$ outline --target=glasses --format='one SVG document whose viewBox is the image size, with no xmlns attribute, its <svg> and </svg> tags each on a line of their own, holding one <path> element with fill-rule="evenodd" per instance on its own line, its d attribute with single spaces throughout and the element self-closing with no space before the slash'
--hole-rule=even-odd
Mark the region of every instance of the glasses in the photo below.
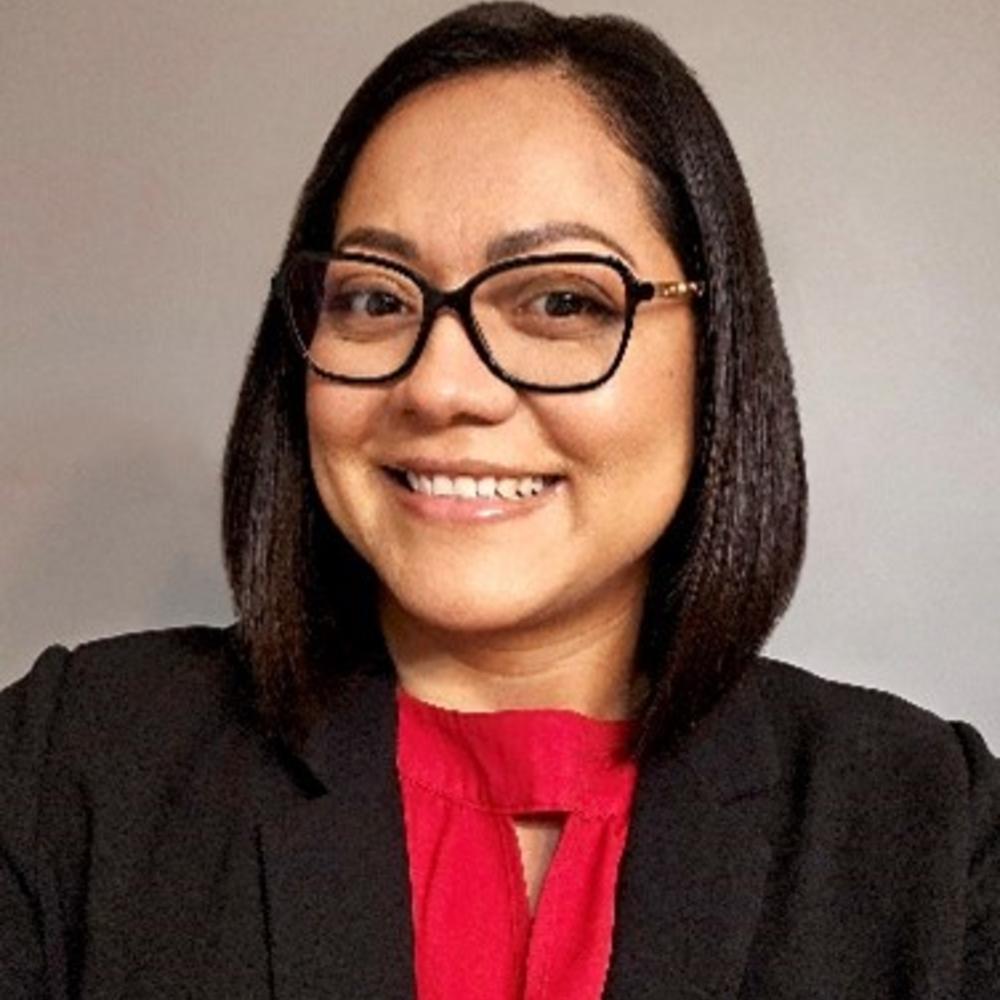
<svg viewBox="0 0 1000 1000">
<path fill-rule="evenodd" d="M 361 252 L 319 253 L 302 252 L 291 256 L 275 277 L 275 286 L 297 346 L 313 371 L 323 378 L 349 384 L 379 384 L 401 377 L 415 366 L 429 338 L 435 318 L 445 308 L 457 314 L 477 355 L 494 375 L 515 388 L 550 393 L 581 391 L 599 386 L 613 375 L 626 353 L 637 305 L 658 298 L 679 302 L 704 295 L 704 282 L 683 280 L 662 282 L 639 280 L 619 258 L 580 252 L 525 256 L 504 260 L 483 270 L 452 291 L 442 291 L 397 261 Z"/>
</svg>

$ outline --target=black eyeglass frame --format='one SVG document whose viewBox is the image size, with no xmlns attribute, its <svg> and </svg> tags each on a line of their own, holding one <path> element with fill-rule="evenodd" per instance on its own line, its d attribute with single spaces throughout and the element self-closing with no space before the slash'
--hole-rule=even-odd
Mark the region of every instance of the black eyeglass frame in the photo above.
<svg viewBox="0 0 1000 1000">
<path fill-rule="evenodd" d="M 344 251 L 325 253 L 302 251 L 292 255 L 272 278 L 272 289 L 282 303 L 287 327 L 306 364 L 319 377 L 342 384 L 365 385 L 384 384 L 403 377 L 415 367 L 424 350 L 437 315 L 443 309 L 449 309 L 456 314 L 478 357 L 495 376 L 515 389 L 548 394 L 579 392 L 596 388 L 609 380 L 620 366 L 630 339 L 637 306 L 658 297 L 676 300 L 703 297 L 706 290 L 705 282 L 682 279 L 662 282 L 639 279 L 619 257 L 579 251 L 524 255 L 502 260 L 476 273 L 460 286 L 449 291 L 439 289 L 410 268 L 392 259 L 364 252 Z M 500 273 L 528 266 L 573 263 L 608 265 L 622 278 L 626 293 L 624 323 L 618 349 L 607 371 L 598 378 L 567 385 L 546 385 L 519 379 L 505 371 L 493 355 L 472 311 L 472 295 L 482 283 Z M 330 372 L 315 363 L 297 327 L 288 276 L 297 261 L 328 262 L 338 260 L 372 264 L 398 273 L 412 282 L 420 290 L 422 297 L 421 323 L 412 349 L 402 363 L 389 374 L 376 376 L 353 376 Z"/>
</svg>

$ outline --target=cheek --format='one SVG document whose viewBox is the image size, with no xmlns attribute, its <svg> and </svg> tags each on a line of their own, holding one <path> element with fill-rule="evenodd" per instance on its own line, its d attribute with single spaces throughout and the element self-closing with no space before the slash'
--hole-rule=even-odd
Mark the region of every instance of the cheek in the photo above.
<svg viewBox="0 0 1000 1000">
<path fill-rule="evenodd" d="M 628 511 L 627 522 L 635 526 L 639 534 L 652 533 L 655 538 L 670 520 L 684 492 L 693 462 L 695 429 L 694 354 L 693 333 L 689 332 L 668 355 L 638 351 L 627 357 L 617 375 L 588 398 L 580 397 L 575 417 L 568 407 L 550 421 L 564 453 L 571 454 L 580 471 L 581 503 L 598 503 L 615 513 L 618 525 L 625 523 L 622 513 Z"/>
<path fill-rule="evenodd" d="M 306 387 L 306 413 L 310 462 L 317 489 L 330 516 L 342 527 L 346 509 L 350 506 L 351 487 L 357 483 L 363 467 L 362 459 L 365 443 L 372 437 L 380 406 L 379 393 L 373 390 L 342 386 L 312 378 Z"/>
</svg>

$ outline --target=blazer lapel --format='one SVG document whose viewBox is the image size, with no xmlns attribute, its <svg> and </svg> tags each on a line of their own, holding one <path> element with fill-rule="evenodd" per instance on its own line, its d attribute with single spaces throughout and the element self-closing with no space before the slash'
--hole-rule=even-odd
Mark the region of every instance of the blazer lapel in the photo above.
<svg viewBox="0 0 1000 1000">
<path fill-rule="evenodd" d="M 414 991 L 411 904 L 403 814 L 395 761 L 396 733 L 395 678 L 390 675 L 356 674 L 342 681 L 328 719 L 310 739 L 303 757 L 309 769 L 305 789 L 289 785 L 289 798 L 262 821 L 259 833 L 263 878 L 262 892 L 270 941 L 272 994 L 279 1000 L 378 998 L 382 1000 L 411 1000 Z"/>
<path fill-rule="evenodd" d="M 751 681 L 735 689 L 696 733 L 692 743 L 677 755 L 650 759 L 640 770 L 630 827 L 619 878 L 612 956 L 605 994 L 606 1000 L 645 1000 L 649 998 L 716 998 L 736 996 L 759 914 L 771 851 L 766 831 L 770 789 L 778 772 L 772 738 L 757 691 Z"/>
</svg>

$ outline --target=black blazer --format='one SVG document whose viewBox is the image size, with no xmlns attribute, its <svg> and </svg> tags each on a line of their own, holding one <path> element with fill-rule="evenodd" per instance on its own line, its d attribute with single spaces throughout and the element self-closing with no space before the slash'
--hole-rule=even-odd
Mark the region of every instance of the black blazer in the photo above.
<svg viewBox="0 0 1000 1000">
<path fill-rule="evenodd" d="M 201 628 L 135 635 L 44 653 L 28 676 L 0 696 L 0 998 L 25 998 L 399 999 L 413 997 L 410 901 L 400 795 L 394 770 L 395 710 L 392 669 L 362 663 L 301 756 L 267 744 L 258 730 L 229 632 Z M 682 753 L 643 764 L 620 876 L 612 957 L 605 996 L 617 1000 L 699 998 L 1000 999 L 1000 778 L 997 765 L 971 727 L 946 723 L 893 697 L 828 682 L 786 665 L 761 659 Z"/>
</svg>

